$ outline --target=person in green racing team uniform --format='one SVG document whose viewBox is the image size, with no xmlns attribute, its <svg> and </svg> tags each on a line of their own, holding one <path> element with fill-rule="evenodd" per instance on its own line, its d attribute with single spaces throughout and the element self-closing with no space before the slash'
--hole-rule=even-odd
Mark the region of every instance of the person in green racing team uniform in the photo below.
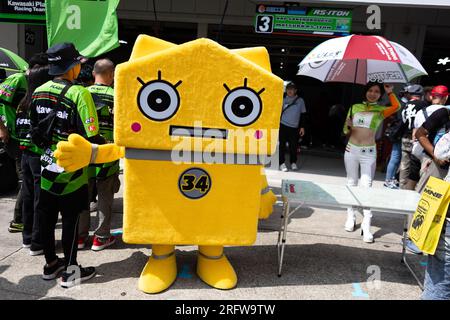
<svg viewBox="0 0 450 320">
<path fill-rule="evenodd" d="M 71 133 L 78 133 L 94 143 L 99 144 L 105 143 L 104 139 L 99 135 L 97 114 L 92 97 L 87 89 L 79 85 L 74 85 L 73 81 L 78 77 L 82 58 L 72 43 L 62 43 L 53 46 L 47 50 L 49 65 L 49 74 L 55 77 L 51 80 L 38 88 L 33 92 L 30 117 L 32 141 L 44 150 L 41 159 L 41 191 L 37 207 L 40 223 L 41 238 L 46 262 L 42 276 L 44 280 L 55 279 L 62 270 L 61 286 L 70 287 L 95 276 L 95 268 L 78 266 L 77 259 L 78 226 L 79 214 L 88 207 L 88 181 L 87 168 L 83 168 L 73 172 L 67 172 L 57 165 L 53 153 L 59 141 L 66 141 Z M 65 259 L 59 259 L 55 252 L 55 227 L 60 211 L 62 218 L 62 242 Z"/>
</svg>

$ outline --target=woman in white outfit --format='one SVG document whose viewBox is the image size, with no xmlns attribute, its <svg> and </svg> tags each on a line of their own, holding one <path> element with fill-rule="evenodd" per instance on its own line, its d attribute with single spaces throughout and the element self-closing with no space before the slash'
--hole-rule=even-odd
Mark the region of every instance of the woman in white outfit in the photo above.
<svg viewBox="0 0 450 320">
<path fill-rule="evenodd" d="M 357 186 L 359 177 L 359 168 L 361 168 L 361 186 L 371 187 L 375 172 L 377 155 L 376 150 L 375 136 L 378 128 L 382 124 L 384 119 L 395 113 L 401 105 L 393 92 L 393 86 L 374 82 L 367 83 L 365 94 L 365 101 L 361 103 L 355 104 L 349 110 L 344 128 L 344 133 L 350 136 L 346 149 L 344 157 L 347 176 L 347 186 Z M 361 233 L 364 241 L 369 243 L 373 242 L 373 236 L 370 230 L 372 214 L 368 207 L 363 210 L 364 217 L 361 227 Z M 353 232 L 356 224 L 355 208 L 348 208 L 347 213 L 347 219 L 345 225 L 345 230 L 349 232 Z M 390 106 L 385 107 L 378 104 L 385 91 L 388 95 L 390 102 Z"/>
</svg>

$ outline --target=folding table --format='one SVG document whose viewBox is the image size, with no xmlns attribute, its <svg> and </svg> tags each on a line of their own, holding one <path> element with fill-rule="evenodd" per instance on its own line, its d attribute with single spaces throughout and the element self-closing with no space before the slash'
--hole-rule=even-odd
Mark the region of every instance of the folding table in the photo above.
<svg viewBox="0 0 450 320">
<path fill-rule="evenodd" d="M 278 257 L 278 276 L 281 276 L 287 233 L 287 228 L 289 217 L 304 205 L 329 208 L 346 208 L 350 206 L 363 209 L 369 208 L 373 211 L 400 215 L 404 215 L 405 219 L 403 233 L 403 241 L 401 262 L 405 264 L 416 280 L 423 291 L 423 284 L 408 263 L 406 257 L 406 245 L 408 225 L 408 216 L 414 213 L 420 198 L 420 194 L 414 191 L 406 190 L 382 189 L 362 187 L 353 187 L 298 180 L 282 180 L 282 193 L 283 207 L 277 245 Z M 298 204 L 292 211 L 290 209 L 292 204 Z"/>
</svg>

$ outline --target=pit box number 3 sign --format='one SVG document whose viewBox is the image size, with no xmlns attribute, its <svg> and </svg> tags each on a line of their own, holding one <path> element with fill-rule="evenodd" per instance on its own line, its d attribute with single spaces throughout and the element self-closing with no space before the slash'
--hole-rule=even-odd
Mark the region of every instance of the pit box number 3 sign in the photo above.
<svg viewBox="0 0 450 320">
<path fill-rule="evenodd" d="M 274 16 L 272 15 L 258 15 L 257 18 L 255 31 L 258 33 L 271 33 L 273 32 L 274 20 Z"/>
</svg>

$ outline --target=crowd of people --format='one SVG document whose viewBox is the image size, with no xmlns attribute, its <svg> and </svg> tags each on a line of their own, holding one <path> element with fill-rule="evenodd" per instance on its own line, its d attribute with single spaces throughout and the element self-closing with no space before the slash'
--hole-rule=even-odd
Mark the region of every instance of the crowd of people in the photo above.
<svg viewBox="0 0 450 320">
<path fill-rule="evenodd" d="M 118 161 L 86 167 L 74 172 L 67 172 L 57 164 L 53 154 L 59 141 L 65 141 L 71 133 L 76 133 L 96 144 L 113 143 L 114 88 L 114 63 L 107 59 L 99 59 L 91 67 L 71 43 L 61 43 L 31 57 L 26 74 L 16 73 L 6 77 L 0 84 L 0 140 L 21 183 L 9 232 L 22 232 L 23 247 L 29 249 L 30 256 L 45 255 L 42 279 L 51 280 L 62 274 L 61 286 L 66 287 L 74 286 L 73 273 L 80 272 L 77 281 L 87 280 L 95 276 L 95 268 L 79 266 L 76 252 L 89 244 L 90 216 L 90 204 L 95 204 L 100 223 L 95 227 L 91 250 L 100 251 L 114 244 L 117 239 L 110 233 L 113 199 L 120 186 Z M 430 176 L 448 180 L 450 151 L 435 155 L 435 146 L 439 143 L 446 151 L 444 141 L 450 141 L 450 108 L 446 107 L 449 89 L 442 85 L 426 88 L 416 84 L 406 86 L 398 100 L 392 85 L 369 82 L 365 88 L 363 102 L 352 105 L 349 109 L 343 130 L 348 139 L 344 157 L 348 186 L 357 186 L 359 178 L 363 186 L 370 188 L 375 175 L 377 155 L 376 139 L 378 130 L 388 118 L 393 119 L 385 132 L 392 144 L 391 158 L 387 166 L 385 188 L 422 191 Z M 298 95 L 296 85 L 292 82 L 287 85 L 280 121 L 279 142 L 279 162 L 281 171 L 297 170 L 298 139 L 305 134 L 305 101 Z M 423 298 L 429 299 L 450 298 L 449 265 L 450 247 L 449 214 L 436 254 L 429 257 Z M 364 242 L 370 243 L 374 241 L 370 228 L 372 216 L 370 209 L 364 209 L 361 230 Z M 55 246 L 55 228 L 60 213 L 62 220 L 62 244 L 64 257 L 57 257 Z M 348 208 L 344 229 L 349 232 L 355 231 L 356 221 L 355 208 Z M 420 250 L 410 241 L 407 246 L 413 253 L 421 254 Z M 380 105 L 380 101 L 384 94 L 389 98 L 389 106 Z M 287 144 L 289 149 L 289 165 L 285 158 Z"/>
<path fill-rule="evenodd" d="M 416 190 L 420 194 L 431 177 L 449 180 L 450 146 L 444 142 L 450 140 L 450 108 L 446 105 L 449 93 L 445 85 L 424 88 L 418 84 L 406 85 L 400 93 L 400 101 L 393 91 L 394 86 L 370 81 L 365 88 L 363 102 L 352 105 L 349 109 L 342 133 L 347 136 L 347 143 L 344 155 L 344 161 L 348 186 L 356 186 L 359 179 L 361 186 L 371 188 L 377 165 L 377 151 L 376 140 L 385 123 L 389 123 L 384 133 L 393 146 L 387 167 L 384 187 L 392 189 Z M 290 166 L 292 170 L 297 170 L 297 152 L 298 140 L 304 133 L 304 122 L 302 114 L 306 112 L 304 101 L 298 97 L 296 85 L 289 83 L 286 88 L 280 127 L 279 147 L 280 171 L 288 171 L 285 158 L 287 142 L 289 146 Z M 425 283 L 424 299 L 450 299 L 450 234 L 449 230 L 450 215 L 447 211 L 446 223 L 443 228 L 436 255 L 429 255 Z M 364 209 L 361 233 L 364 242 L 371 243 L 375 240 L 370 230 L 372 217 L 371 209 Z M 355 208 L 348 208 L 344 229 L 349 232 L 353 232 L 356 225 Z M 422 254 L 421 250 L 409 239 L 405 244 L 408 250 L 416 254 Z M 438 157 L 435 153 L 435 146 L 441 141 L 441 149 L 448 150 Z M 385 93 L 389 100 L 388 106 L 380 105 L 380 101 Z M 448 140 L 440 140 L 448 133 Z"/>
<path fill-rule="evenodd" d="M 436 157 L 434 148 L 442 136 L 450 130 L 450 110 L 445 106 L 449 95 L 447 87 L 440 85 L 424 89 L 420 84 L 407 85 L 401 93 L 402 97 L 400 103 L 393 91 L 393 86 L 384 85 L 384 91 L 381 84 L 369 83 L 366 88 L 366 94 L 364 104 L 355 104 L 350 108 L 344 129 L 344 133 L 348 134 L 349 138 L 344 158 L 347 173 L 348 185 L 353 186 L 357 184 L 359 176 L 359 167 L 361 171 L 361 185 L 371 187 L 376 167 L 376 157 L 375 134 L 385 118 L 394 117 L 387 132 L 393 146 L 389 163 L 387 167 L 385 187 L 395 189 L 415 190 L 420 193 L 425 187 L 428 180 L 431 176 L 444 179 L 449 171 L 449 157 Z M 446 223 L 443 228 L 442 235 L 436 255 L 428 255 L 428 263 L 425 280 L 425 288 L 422 299 L 450 299 L 450 272 L 449 268 L 450 258 L 450 234 L 447 226 L 450 220 L 450 215 L 447 211 Z M 361 225 L 364 242 L 373 242 L 373 236 L 370 232 L 371 211 L 365 208 L 363 221 Z M 354 230 L 355 220 L 354 210 L 349 207 L 345 230 L 350 232 Z M 383 94 L 385 90 L 390 100 L 390 106 L 381 106 L 377 104 Z M 413 253 L 422 254 L 420 249 L 409 239 L 405 246 Z"/>
<path fill-rule="evenodd" d="M 84 248 L 89 242 L 90 216 L 90 204 L 95 203 L 99 219 L 99 223 L 94 232 L 91 249 L 99 252 L 115 243 L 115 238 L 110 232 L 114 193 L 118 192 L 120 186 L 118 161 L 100 165 L 93 165 L 74 172 L 66 172 L 57 165 L 53 155 L 57 142 L 67 140 L 70 133 L 77 133 L 97 144 L 113 142 L 113 99 L 114 63 L 108 59 L 98 59 L 92 68 L 71 43 L 62 43 L 53 46 L 44 53 L 35 54 L 29 61 L 29 67 L 26 73 L 15 73 L 5 79 L 0 85 L 0 112 L 3 121 L 0 121 L 0 140 L 10 159 L 14 159 L 18 178 L 21 182 L 16 202 L 13 219 L 8 228 L 10 232 L 22 232 L 23 247 L 29 249 L 30 255 L 35 256 L 44 254 L 45 258 L 42 277 L 45 281 L 55 279 L 61 274 L 61 286 L 70 287 L 81 281 L 91 279 L 96 272 L 94 267 L 82 267 L 77 260 L 77 251 Z M 64 257 L 57 257 L 55 245 L 55 230 L 59 214 L 62 218 L 62 244 Z M 78 277 L 72 277 L 76 273 Z"/>
</svg>

